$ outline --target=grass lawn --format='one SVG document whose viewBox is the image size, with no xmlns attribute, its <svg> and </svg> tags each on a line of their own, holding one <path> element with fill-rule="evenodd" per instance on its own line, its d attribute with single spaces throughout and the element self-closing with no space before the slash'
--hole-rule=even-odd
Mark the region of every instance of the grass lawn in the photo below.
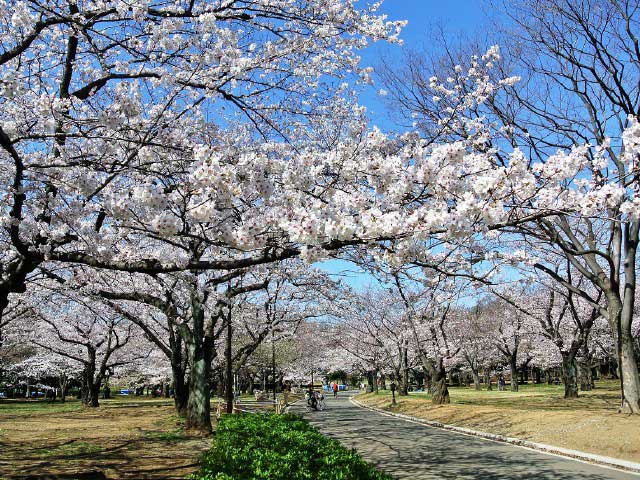
<svg viewBox="0 0 640 480">
<path fill-rule="evenodd" d="M 553 445 L 628 460 L 640 462 L 640 416 L 630 416 L 617 413 L 619 402 L 619 383 L 610 381 L 596 383 L 596 389 L 590 392 L 580 392 L 580 399 L 568 400 L 563 399 L 564 389 L 563 385 L 523 385 L 520 392 L 476 391 L 472 388 L 450 387 L 451 405 L 432 405 L 430 395 L 425 393 L 411 393 L 409 397 L 396 396 L 397 406 L 391 407 L 391 392 L 381 390 L 379 394 L 364 394 L 357 397 L 361 403 L 430 420 Z"/>
<path fill-rule="evenodd" d="M 198 469 L 198 460 L 201 453 L 211 446 L 211 440 L 186 436 L 182 429 L 182 422 L 175 414 L 171 400 L 130 396 L 102 401 L 98 409 L 84 409 L 78 400 L 72 399 L 63 404 L 40 401 L 19 402 L 0 401 L 0 479 L 28 478 L 67 479 L 181 479 Z"/>
</svg>

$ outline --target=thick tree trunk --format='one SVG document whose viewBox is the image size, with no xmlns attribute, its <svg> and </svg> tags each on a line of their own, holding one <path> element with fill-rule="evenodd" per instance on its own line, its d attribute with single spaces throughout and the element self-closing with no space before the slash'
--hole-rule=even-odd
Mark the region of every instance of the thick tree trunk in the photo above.
<svg viewBox="0 0 640 480">
<path fill-rule="evenodd" d="M 190 367 L 188 399 L 187 403 L 186 428 L 191 431 L 197 432 L 201 434 L 208 434 L 212 431 L 210 412 L 209 379 L 209 359 L 207 359 L 204 330 L 204 309 L 196 293 L 192 292 L 191 302 L 193 323 L 192 330 L 186 335 L 186 339 Z"/>
<path fill-rule="evenodd" d="M 181 367 L 182 366 L 172 365 L 172 375 L 174 395 L 174 404 L 178 415 L 185 416 L 187 412 L 188 390 L 185 380 L 185 373 Z"/>
<path fill-rule="evenodd" d="M 631 327 L 633 316 L 635 285 L 635 264 L 627 272 L 628 276 L 626 285 L 633 285 L 633 288 L 625 288 L 624 305 L 620 302 L 619 298 L 613 293 L 607 296 L 609 315 L 609 322 L 613 332 L 617 347 L 618 366 L 621 383 L 621 412 L 626 413 L 640 414 L 640 381 L 637 360 L 635 355 L 633 338 Z M 631 267 L 625 265 L 626 270 Z"/>
<path fill-rule="evenodd" d="M 575 356 L 564 352 L 562 352 L 562 374 L 565 392 L 563 397 L 566 399 L 578 398 L 577 368 Z"/>
<path fill-rule="evenodd" d="M 101 384 L 101 380 L 97 382 L 91 382 L 83 384 L 82 391 L 82 404 L 86 407 L 95 408 L 99 407 L 99 397 Z"/>
<path fill-rule="evenodd" d="M 474 387 L 475 390 L 480 391 L 481 389 L 481 385 L 479 372 L 476 370 L 472 370 L 472 375 L 473 379 Z"/>
<path fill-rule="evenodd" d="M 186 429 L 205 434 L 211 433 L 210 405 L 207 366 L 207 362 L 202 348 L 195 345 L 190 345 L 191 369 L 189 379 L 189 387 L 187 404 L 186 425 Z"/>
<path fill-rule="evenodd" d="M 519 392 L 518 377 L 518 372 L 516 359 L 516 355 L 512 355 L 510 358 L 511 378 L 510 377 L 511 391 L 514 392 Z"/>
<path fill-rule="evenodd" d="M 95 361 L 96 357 L 96 351 L 92 348 L 88 348 L 87 354 L 89 360 L 85 363 L 82 374 L 81 385 L 81 396 L 82 402 L 85 407 L 92 407 L 94 408 L 99 406 L 99 394 L 102 378 L 96 379 L 96 365 Z"/>
<path fill-rule="evenodd" d="M 443 360 L 441 358 L 434 366 L 432 404 L 450 404 L 450 397 L 447 385 L 446 376 L 446 371 L 444 367 Z"/>
<path fill-rule="evenodd" d="M 580 387 L 581 391 L 588 391 L 592 390 L 594 385 L 592 372 L 591 361 L 589 358 L 583 358 L 578 362 L 579 367 Z"/>
<path fill-rule="evenodd" d="M 623 331 L 621 341 L 621 351 L 620 368 L 622 379 L 622 391 L 623 395 L 621 409 L 622 412 L 627 413 L 640 414 L 640 381 L 637 361 L 635 355 L 633 338 L 629 327 L 628 331 Z"/>
<path fill-rule="evenodd" d="M 432 403 L 437 405 L 446 404 L 450 404 L 450 397 L 448 389 L 445 375 L 437 375 L 437 377 L 433 384 L 433 388 Z"/>
</svg>

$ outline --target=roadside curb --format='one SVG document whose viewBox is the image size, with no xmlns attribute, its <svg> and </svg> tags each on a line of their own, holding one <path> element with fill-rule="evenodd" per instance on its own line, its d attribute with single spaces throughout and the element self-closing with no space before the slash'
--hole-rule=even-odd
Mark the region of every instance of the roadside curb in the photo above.
<svg viewBox="0 0 640 480">
<path fill-rule="evenodd" d="M 391 416 L 427 426 L 471 436 L 482 438 L 486 440 L 509 444 L 548 454 L 560 456 L 588 463 L 595 464 L 631 473 L 640 475 L 640 463 L 631 462 L 610 457 L 602 456 L 545 444 L 539 443 L 517 438 L 509 437 L 442 423 L 402 414 L 391 412 L 375 407 L 368 406 L 361 403 L 352 396 L 348 397 L 352 404 L 358 407 L 370 410 L 384 415 Z"/>
</svg>

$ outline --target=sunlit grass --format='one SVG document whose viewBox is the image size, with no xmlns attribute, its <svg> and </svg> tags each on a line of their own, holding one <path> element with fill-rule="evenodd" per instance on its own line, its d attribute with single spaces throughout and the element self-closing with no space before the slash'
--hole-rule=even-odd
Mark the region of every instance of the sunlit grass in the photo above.
<svg viewBox="0 0 640 480">
<path fill-rule="evenodd" d="M 577 407 L 592 410 L 609 410 L 617 408 L 619 401 L 619 382 L 610 380 L 596 382 L 595 390 L 581 392 L 578 399 L 564 400 L 564 385 L 532 384 L 519 385 L 519 392 L 511 392 L 508 384 L 505 391 L 499 391 L 494 387 L 490 392 L 485 389 L 478 391 L 471 387 L 449 387 L 451 404 L 460 405 L 493 406 L 497 407 L 539 410 L 552 410 L 562 408 L 573 408 Z M 431 395 L 426 392 L 410 392 L 410 398 L 422 398 L 426 401 L 431 401 Z M 381 389 L 377 395 L 391 396 L 391 391 Z M 363 398 L 375 398 L 376 393 L 363 395 Z M 396 391 L 396 398 L 400 398 Z"/>
</svg>

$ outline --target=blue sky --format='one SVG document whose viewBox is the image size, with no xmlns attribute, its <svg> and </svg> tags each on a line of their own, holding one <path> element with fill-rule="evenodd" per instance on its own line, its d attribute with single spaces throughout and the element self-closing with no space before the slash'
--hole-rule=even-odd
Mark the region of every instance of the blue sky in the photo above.
<svg viewBox="0 0 640 480">
<path fill-rule="evenodd" d="M 441 26 L 445 33 L 454 37 L 460 34 L 471 34 L 482 30 L 486 25 L 485 0 L 385 0 L 379 12 L 388 15 L 388 20 L 407 20 L 408 24 L 402 31 L 401 37 L 404 41 L 404 47 L 419 50 L 428 47 L 430 40 L 429 35 L 434 28 Z M 367 107 L 372 118 L 372 124 L 385 129 L 393 129 L 397 127 L 387 114 L 383 98 L 377 95 L 381 85 L 375 85 L 366 90 L 361 97 L 361 103 Z M 362 53 L 362 63 L 375 68 L 379 63 L 381 58 L 400 61 L 403 47 L 385 42 L 376 42 Z"/>
<path fill-rule="evenodd" d="M 455 36 L 461 33 L 471 34 L 481 30 L 486 23 L 483 0 L 385 0 L 379 12 L 389 15 L 389 20 L 408 20 L 408 24 L 403 30 L 401 37 L 406 48 L 428 48 L 429 32 L 435 25 L 441 25 L 446 33 Z M 375 282 L 374 278 L 358 269 L 358 267 L 348 262 L 336 260 L 331 260 L 315 265 L 326 271 L 335 274 L 357 289 L 361 289 Z M 371 123 L 380 127 L 384 130 L 392 130 L 397 128 L 387 114 L 383 98 L 378 95 L 380 84 L 366 90 L 360 98 L 360 103 L 366 106 L 372 119 Z M 362 53 L 363 64 L 375 67 L 383 56 L 390 59 L 401 59 L 402 47 L 378 41 Z"/>
</svg>

